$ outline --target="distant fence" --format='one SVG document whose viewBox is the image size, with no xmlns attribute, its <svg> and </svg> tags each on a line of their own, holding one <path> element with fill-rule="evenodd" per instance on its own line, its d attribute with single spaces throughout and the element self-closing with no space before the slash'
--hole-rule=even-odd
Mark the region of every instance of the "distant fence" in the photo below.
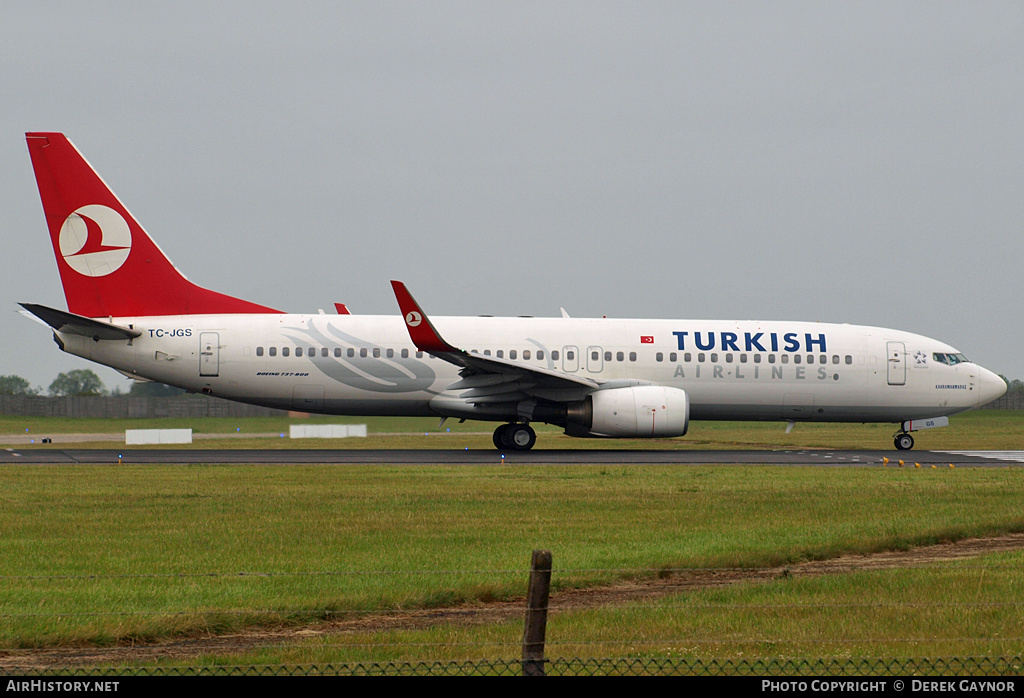
<svg viewBox="0 0 1024 698">
<path fill-rule="evenodd" d="M 1024 391 L 1018 390 L 1008 392 L 996 400 L 982 407 L 982 409 L 1013 409 L 1015 410 L 1024 409 Z"/>
<path fill-rule="evenodd" d="M 95 397 L 72 396 L 66 397 L 46 397 L 15 395 L 0 395 L 0 414 L 5 415 L 88 418 L 169 418 L 288 416 L 287 411 L 245 404 L 199 394 L 187 394 L 173 397 L 141 397 L 119 396 Z"/>
<path fill-rule="evenodd" d="M 884 693 L 885 686 L 871 686 L 867 677 L 945 676 L 959 677 L 972 676 L 1017 677 L 1021 675 L 1022 655 L 992 657 L 886 658 L 863 657 L 841 658 L 716 659 L 711 658 L 560 658 L 545 660 L 545 676 L 692 676 L 771 677 L 830 677 L 821 683 L 821 691 L 879 690 Z M 310 676 L 513 676 L 521 673 L 522 661 L 518 659 L 481 659 L 460 661 L 406 661 L 277 665 L 145 666 L 58 667 L 18 666 L 4 667 L 8 674 L 32 676 L 116 677 L 229 676 L 233 677 Z M 1013 692 L 1017 682 L 1005 679 L 991 682 L 987 692 Z M 808 686 L 791 685 L 787 691 L 805 693 Z M 859 680 L 835 683 L 835 677 L 851 677 Z"/>
<path fill-rule="evenodd" d="M 173 397 L 141 397 L 119 396 L 91 397 L 50 397 L 15 395 L 0 395 L 0 415 L 99 418 L 163 418 L 288 416 L 287 411 L 239 403 L 201 394 L 187 394 Z M 1011 391 L 986 406 L 982 409 L 1024 409 L 1024 391 Z"/>
</svg>

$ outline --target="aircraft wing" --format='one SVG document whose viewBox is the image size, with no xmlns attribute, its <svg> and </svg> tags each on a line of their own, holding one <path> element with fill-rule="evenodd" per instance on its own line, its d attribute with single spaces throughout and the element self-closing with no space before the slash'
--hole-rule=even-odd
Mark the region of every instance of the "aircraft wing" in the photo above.
<svg viewBox="0 0 1024 698">
<path fill-rule="evenodd" d="M 460 367 L 460 380 L 448 386 L 448 390 L 466 390 L 459 397 L 467 402 L 479 405 L 506 402 L 540 396 L 554 397 L 560 393 L 575 395 L 581 391 L 588 392 L 601 386 L 603 382 L 554 370 L 466 351 L 450 344 L 444 340 L 402 282 L 392 280 L 392 285 L 412 341 L 418 349 Z"/>
</svg>

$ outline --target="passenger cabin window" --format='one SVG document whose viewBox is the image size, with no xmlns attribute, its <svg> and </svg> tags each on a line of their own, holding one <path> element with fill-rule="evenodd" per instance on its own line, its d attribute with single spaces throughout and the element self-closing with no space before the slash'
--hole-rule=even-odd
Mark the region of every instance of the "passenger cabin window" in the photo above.
<svg viewBox="0 0 1024 698">
<path fill-rule="evenodd" d="M 263 347 L 257 347 L 256 350 L 256 356 L 261 357 L 264 355 L 264 351 Z"/>
</svg>

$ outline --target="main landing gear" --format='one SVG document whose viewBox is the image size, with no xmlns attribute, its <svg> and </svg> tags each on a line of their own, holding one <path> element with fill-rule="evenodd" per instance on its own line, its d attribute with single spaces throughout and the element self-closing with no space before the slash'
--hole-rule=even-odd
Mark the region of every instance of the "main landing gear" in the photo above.
<svg viewBox="0 0 1024 698">
<path fill-rule="evenodd" d="M 908 433 L 901 431 L 894 436 L 894 445 L 897 450 L 911 450 L 914 445 L 914 438 Z"/>
<path fill-rule="evenodd" d="M 536 432 L 526 423 L 511 423 L 499 425 L 495 430 L 493 436 L 493 443 L 498 450 L 511 450 L 526 451 L 531 449 L 536 442 Z"/>
</svg>

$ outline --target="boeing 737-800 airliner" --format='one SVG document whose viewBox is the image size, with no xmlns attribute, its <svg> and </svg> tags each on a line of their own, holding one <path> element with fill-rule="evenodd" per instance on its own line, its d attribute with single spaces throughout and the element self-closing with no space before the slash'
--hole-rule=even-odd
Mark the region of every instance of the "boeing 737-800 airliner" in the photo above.
<svg viewBox="0 0 1024 698">
<path fill-rule="evenodd" d="M 202 288 L 185 279 L 66 137 L 59 133 L 27 133 L 27 141 L 69 311 L 25 303 L 22 307 L 50 326 L 59 348 L 133 376 L 219 397 L 283 409 L 342 415 L 406 415 L 495 421 L 494 443 L 499 449 L 530 449 L 537 440 L 531 422 L 550 423 L 578 437 L 675 437 L 685 435 L 691 419 L 872 422 L 897 422 L 896 448 L 911 449 L 915 430 L 949 424 L 947 416 L 980 406 L 1002 395 L 1007 385 L 997 375 L 967 360 L 958 349 L 925 336 L 881 328 L 823 323 L 689 320 L 467 317 L 428 317 L 401 282 L 391 281 L 401 314 L 390 316 L 290 314 Z"/>
</svg>

